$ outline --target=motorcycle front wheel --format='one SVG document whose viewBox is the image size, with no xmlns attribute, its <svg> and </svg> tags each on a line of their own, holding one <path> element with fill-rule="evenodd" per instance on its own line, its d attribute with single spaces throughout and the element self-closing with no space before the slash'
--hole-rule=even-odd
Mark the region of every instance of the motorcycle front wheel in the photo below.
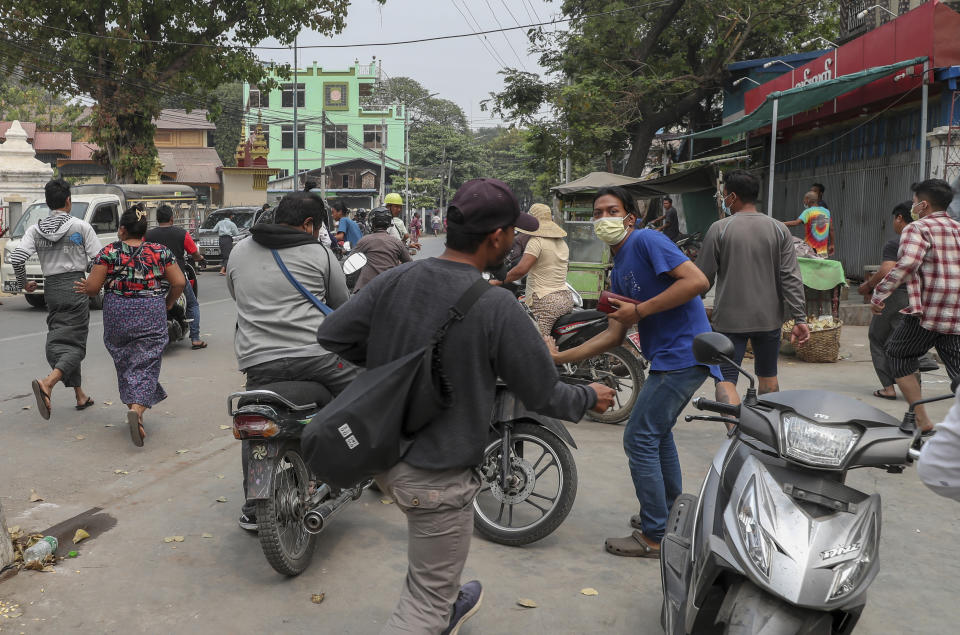
<svg viewBox="0 0 960 635">
<path fill-rule="evenodd" d="M 622 345 L 580 363 L 577 373 L 578 377 L 606 385 L 616 391 L 614 403 L 611 408 L 602 414 L 588 410 L 585 416 L 594 421 L 611 424 L 618 424 L 628 419 L 645 380 L 644 370 L 638 358 Z"/>
<path fill-rule="evenodd" d="M 256 501 L 256 510 L 259 541 L 267 560 L 276 571 L 287 576 L 297 576 L 307 568 L 312 558 L 316 536 L 307 532 L 303 524 L 303 519 L 309 498 L 309 473 L 302 458 L 296 450 L 288 449 L 280 457 L 275 467 L 274 483 L 270 498 Z"/>
<path fill-rule="evenodd" d="M 572 508 L 577 492 L 578 475 L 573 456 L 565 443 L 541 426 L 530 423 L 516 423 L 512 427 L 509 458 L 511 469 L 507 491 L 502 486 L 503 444 L 500 437 L 493 440 L 485 450 L 481 470 L 483 482 L 474 500 L 474 525 L 479 533 L 493 542 L 510 546 L 519 546 L 538 541 L 553 532 L 564 520 Z"/>
</svg>

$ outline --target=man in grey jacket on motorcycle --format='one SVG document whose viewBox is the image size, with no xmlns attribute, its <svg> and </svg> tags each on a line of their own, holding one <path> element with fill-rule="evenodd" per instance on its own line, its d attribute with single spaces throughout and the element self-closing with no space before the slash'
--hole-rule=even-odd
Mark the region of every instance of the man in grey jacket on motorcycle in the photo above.
<svg viewBox="0 0 960 635">
<path fill-rule="evenodd" d="M 235 346 L 240 370 L 247 375 L 246 390 L 253 390 L 266 384 L 283 381 L 311 381 L 324 385 L 334 396 L 342 391 L 356 376 L 358 369 L 316 343 L 316 333 L 324 318 L 323 314 L 290 283 L 272 255 L 275 250 L 294 278 L 318 298 L 332 308 L 340 307 L 349 297 L 344 274 L 336 258 L 318 239 L 325 211 L 322 201 L 305 191 L 286 195 L 280 202 L 275 213 L 275 224 L 254 225 L 250 237 L 235 245 L 227 270 L 227 283 L 230 294 L 235 299 L 238 317 Z M 257 529 L 253 506 L 245 504 L 239 522 L 241 528 L 253 531 Z M 243 475 L 246 484 L 247 465 L 244 451 Z"/>
</svg>

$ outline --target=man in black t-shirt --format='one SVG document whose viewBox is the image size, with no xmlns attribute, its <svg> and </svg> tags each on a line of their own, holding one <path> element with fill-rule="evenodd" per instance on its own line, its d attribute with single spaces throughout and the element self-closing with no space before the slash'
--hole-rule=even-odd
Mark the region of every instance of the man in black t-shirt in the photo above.
<svg viewBox="0 0 960 635">
<path fill-rule="evenodd" d="M 171 250 L 182 271 L 186 272 L 185 265 L 185 254 L 189 254 L 195 262 L 201 262 L 203 257 L 193 239 L 186 230 L 173 225 L 173 209 L 168 205 L 161 205 L 157 210 L 156 214 L 158 226 L 148 231 L 144 237 L 146 241 L 162 244 Z M 191 341 L 193 350 L 206 348 L 206 343 L 200 339 L 199 326 L 199 305 L 192 285 L 188 280 L 183 292 L 187 305 L 186 310 L 187 318 L 191 319 L 189 326 Z"/>
<path fill-rule="evenodd" d="M 666 196 L 663 200 L 663 215 L 650 222 L 651 226 L 663 220 L 663 225 L 659 228 L 671 241 L 676 242 L 680 236 L 679 221 L 677 210 L 673 207 L 671 198 Z"/>
<path fill-rule="evenodd" d="M 896 388 L 895 379 L 891 373 L 888 358 L 885 352 L 886 342 L 902 321 L 903 316 L 900 312 L 908 303 L 907 286 L 904 284 L 895 289 L 884 303 L 884 308 L 881 314 L 873 315 L 869 327 L 868 335 L 872 360 L 874 368 L 882 387 L 872 394 L 877 397 L 892 400 L 896 399 Z M 868 296 L 872 294 L 874 288 L 897 263 L 899 247 L 899 236 L 912 219 L 911 215 L 912 203 L 908 200 L 897 205 L 893 212 L 893 227 L 898 236 L 886 242 L 883 246 L 880 269 L 869 279 L 859 286 L 858 290 L 861 295 Z M 938 364 L 926 354 L 921 360 L 921 370 L 935 370 Z"/>
</svg>

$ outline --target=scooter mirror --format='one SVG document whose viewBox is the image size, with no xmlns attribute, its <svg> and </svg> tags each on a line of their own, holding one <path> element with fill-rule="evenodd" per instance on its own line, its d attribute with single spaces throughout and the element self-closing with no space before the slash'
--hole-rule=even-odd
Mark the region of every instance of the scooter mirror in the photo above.
<svg viewBox="0 0 960 635">
<path fill-rule="evenodd" d="M 707 332 L 696 336 L 694 340 L 692 348 L 695 359 L 700 363 L 709 364 L 717 364 L 723 361 L 723 357 L 732 358 L 734 355 L 734 346 L 731 340 L 724 335 L 716 332 Z"/>
<path fill-rule="evenodd" d="M 343 262 L 343 270 L 345 275 L 349 275 L 355 273 L 364 267 L 367 263 L 367 257 L 362 252 L 356 252 L 347 257 Z"/>
</svg>

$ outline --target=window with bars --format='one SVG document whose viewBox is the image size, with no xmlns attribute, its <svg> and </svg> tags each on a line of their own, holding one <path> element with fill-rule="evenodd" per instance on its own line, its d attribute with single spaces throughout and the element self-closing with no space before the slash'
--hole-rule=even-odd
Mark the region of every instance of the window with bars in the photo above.
<svg viewBox="0 0 960 635">
<path fill-rule="evenodd" d="M 258 86 L 257 88 L 251 87 L 249 93 L 248 108 L 269 108 L 269 91 L 262 91 Z"/>
<path fill-rule="evenodd" d="M 380 149 L 386 147 L 386 126 L 378 125 L 363 125 L 363 142 L 364 148 L 371 149 Z"/>
<path fill-rule="evenodd" d="M 285 149 L 293 148 L 293 125 L 283 125 L 281 128 L 281 147 Z M 297 148 L 301 149 L 305 149 L 305 125 L 297 125 Z"/>
<path fill-rule="evenodd" d="M 324 144 L 327 149 L 346 149 L 348 146 L 348 129 L 347 125 L 328 125 L 324 126 Z"/>
<path fill-rule="evenodd" d="M 294 83 L 286 83 L 281 85 L 281 106 L 285 108 L 289 107 L 293 107 L 294 101 Z M 297 106 L 301 108 L 305 106 L 305 84 L 301 83 L 296 83 L 296 92 Z"/>
</svg>

